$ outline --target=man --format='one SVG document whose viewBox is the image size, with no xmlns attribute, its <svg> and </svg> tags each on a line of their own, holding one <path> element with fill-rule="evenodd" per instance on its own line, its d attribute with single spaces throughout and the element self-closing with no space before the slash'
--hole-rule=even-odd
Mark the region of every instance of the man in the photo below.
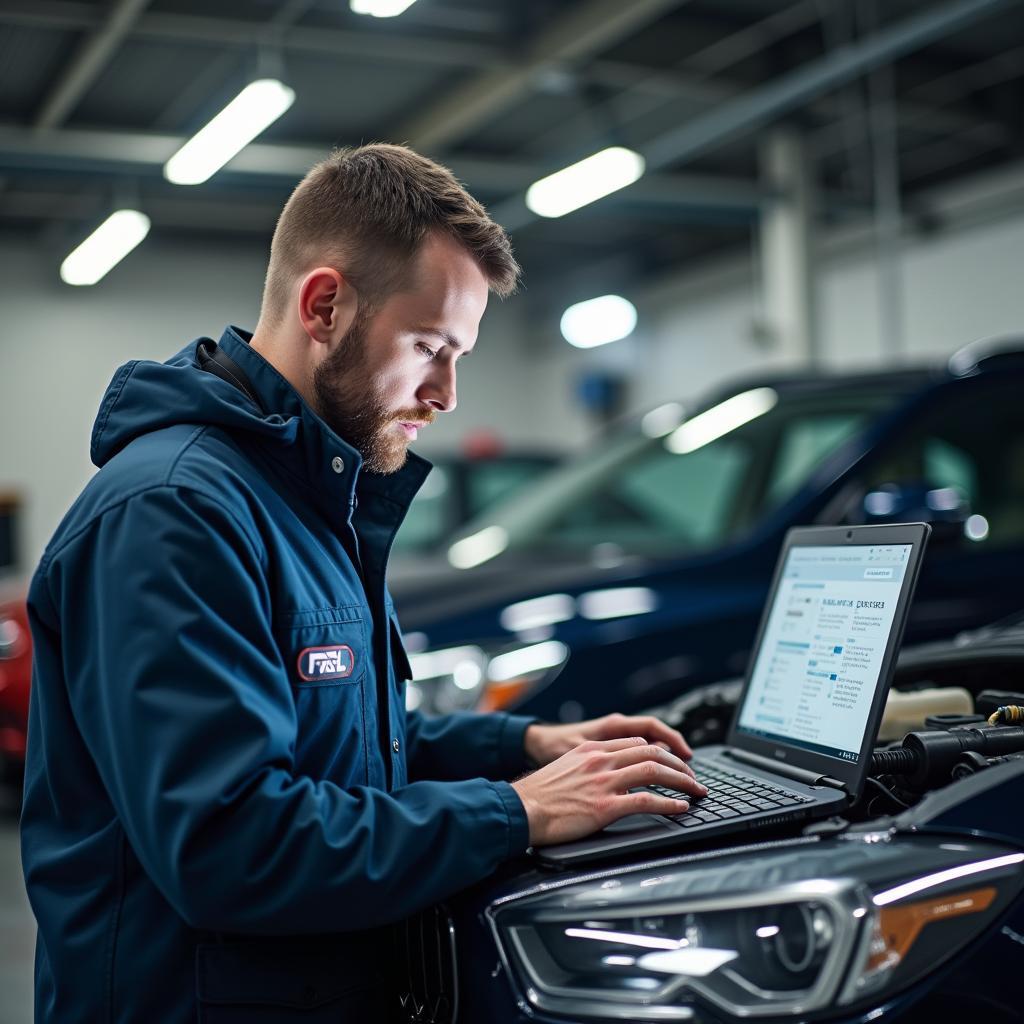
<svg viewBox="0 0 1024 1024">
<path fill-rule="evenodd" d="M 100 407 L 91 444 L 98 471 L 48 545 L 30 590 L 30 611 L 36 654 L 23 817 L 23 855 L 28 891 L 39 926 L 36 967 L 38 1021 L 381 1021 L 385 963 L 374 932 L 484 877 L 528 846 L 579 837 L 635 810 L 678 813 L 684 802 L 629 790 L 653 782 L 697 794 L 683 738 L 654 719 L 607 718 L 569 727 L 498 715 L 425 719 L 405 711 L 401 684 L 411 675 L 384 575 L 390 542 L 429 465 L 406 451 L 421 429 L 456 406 L 456 362 L 472 350 L 490 289 L 508 295 L 519 274 L 506 237 L 446 170 L 402 147 L 376 145 L 337 153 L 310 171 L 286 205 L 274 235 L 260 319 L 253 335 L 228 327 L 217 346 L 203 338 L 164 364 L 133 362 L 119 369 Z"/>
</svg>

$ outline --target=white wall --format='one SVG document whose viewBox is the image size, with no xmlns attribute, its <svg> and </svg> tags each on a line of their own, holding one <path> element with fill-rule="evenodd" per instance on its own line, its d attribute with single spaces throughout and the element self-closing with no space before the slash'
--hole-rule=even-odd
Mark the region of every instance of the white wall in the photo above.
<svg viewBox="0 0 1024 1024">
<path fill-rule="evenodd" d="M 216 335 L 228 321 L 251 327 L 256 319 L 265 254 L 253 248 L 198 246 L 149 240 L 97 287 L 76 290 L 62 285 L 56 274 L 58 255 L 0 237 L 0 491 L 19 490 L 28 502 L 22 541 L 25 565 L 32 565 L 60 517 L 90 474 L 88 439 L 98 402 L 116 366 L 130 358 L 164 359 L 201 333 Z M 576 351 L 555 336 L 554 326 L 533 321 L 526 298 L 491 304 L 476 351 L 460 368 L 458 411 L 440 419 L 424 439 L 423 452 L 455 448 L 474 430 L 490 429 L 514 445 L 576 446 L 592 434 L 595 425 L 574 401 L 579 375 L 598 369 L 612 369 L 630 378 L 629 407 L 633 412 L 670 399 L 690 400 L 726 379 L 782 364 L 778 352 L 758 341 L 759 295 L 749 259 L 744 255 L 658 283 L 635 295 L 641 323 L 634 337 L 598 350 Z M 909 359 L 944 358 L 964 343 L 986 336 L 1024 331 L 1024 287 L 1019 270 L 1024 249 L 1024 203 L 980 217 L 968 215 L 987 195 L 981 187 L 978 201 L 958 196 L 956 223 L 941 234 L 905 239 L 902 256 L 904 339 L 901 353 L 884 353 L 880 343 L 878 281 L 870 239 L 863 231 L 823 241 L 820 256 L 820 346 L 823 366 L 839 369 L 875 366 Z"/>
</svg>

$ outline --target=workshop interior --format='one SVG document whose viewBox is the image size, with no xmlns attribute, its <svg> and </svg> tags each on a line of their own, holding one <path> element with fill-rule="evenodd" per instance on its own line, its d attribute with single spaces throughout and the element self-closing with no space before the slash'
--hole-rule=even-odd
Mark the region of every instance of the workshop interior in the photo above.
<svg viewBox="0 0 1024 1024">
<path fill-rule="evenodd" d="M 655 716 L 686 738 L 703 797 L 652 783 L 645 792 L 689 803 L 679 814 L 638 811 L 583 837 L 518 850 L 484 878 L 385 925 L 387 1019 L 360 1010 L 335 959 L 313 954 L 286 984 L 278 961 L 264 966 L 265 985 L 198 982 L 199 1020 L 382 1024 L 553 1024 L 778 1021 L 1013 1024 L 1024 1019 L 1024 104 L 1024 1 L 980 0 L 0 0 L 0 1024 L 71 1018 L 41 1014 L 36 918 L 25 883 L 22 806 L 32 765 L 86 757 L 88 743 L 42 751 L 41 638 L 65 635 L 38 612 L 61 523 L 85 507 L 101 425 L 131 374 L 225 331 L 243 348 L 260 320 L 271 240 L 285 204 L 312 167 L 347 146 L 402 145 L 446 168 L 506 234 L 522 277 L 511 295 L 490 295 L 471 356 L 458 359 L 458 395 L 408 432 L 412 452 L 431 464 L 385 552 L 384 636 L 336 603 L 338 635 L 301 641 L 295 702 L 322 701 L 322 731 L 332 732 L 329 700 L 372 662 L 394 665 L 399 713 L 423 722 L 469 713 L 568 726 L 612 715 Z M 261 401 L 231 358 L 196 356 L 232 401 Z M 108 592 L 89 579 L 65 600 L 101 629 Z M 172 565 L 175 530 L 156 528 L 145 557 Z M 224 539 L 278 586 L 279 565 Z M 324 466 L 328 484 L 352 472 L 348 454 Z M 146 415 L 180 414 L 154 389 Z M 78 665 L 108 655 L 85 639 Z M 109 1021 L 140 1019 L 110 1001 Z M 435 856 L 429 845 L 418 852 L 424 880 Z"/>
</svg>

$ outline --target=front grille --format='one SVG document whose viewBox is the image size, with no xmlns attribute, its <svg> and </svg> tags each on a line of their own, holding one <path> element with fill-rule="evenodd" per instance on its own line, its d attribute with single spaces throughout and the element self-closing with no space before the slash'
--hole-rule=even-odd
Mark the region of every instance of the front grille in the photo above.
<svg viewBox="0 0 1024 1024">
<path fill-rule="evenodd" d="M 397 997 L 397 1020 L 405 1024 L 455 1024 L 458 1006 L 454 927 L 445 907 L 430 908 L 395 926 L 392 931 L 395 986 Z"/>
</svg>

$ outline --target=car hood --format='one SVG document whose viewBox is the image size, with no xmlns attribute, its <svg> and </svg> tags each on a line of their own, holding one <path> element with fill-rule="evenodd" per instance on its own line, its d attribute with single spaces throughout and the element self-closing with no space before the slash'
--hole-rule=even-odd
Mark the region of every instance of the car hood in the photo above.
<svg viewBox="0 0 1024 1024">
<path fill-rule="evenodd" d="M 471 569 L 456 569 L 442 556 L 400 556 L 389 567 L 388 583 L 405 630 L 423 629 L 436 622 L 455 619 L 492 606 L 505 606 L 518 600 L 631 578 L 650 571 L 652 563 L 648 558 L 628 557 L 612 566 L 596 566 L 589 554 L 550 554 L 512 553 Z"/>
</svg>

